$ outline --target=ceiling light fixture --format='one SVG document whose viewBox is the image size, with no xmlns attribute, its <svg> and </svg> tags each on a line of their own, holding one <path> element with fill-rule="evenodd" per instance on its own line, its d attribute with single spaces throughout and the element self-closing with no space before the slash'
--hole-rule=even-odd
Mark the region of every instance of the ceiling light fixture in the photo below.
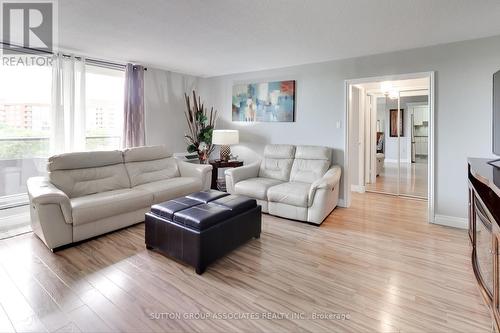
<svg viewBox="0 0 500 333">
<path fill-rule="evenodd" d="M 383 83 L 382 81 L 380 88 L 383 94 L 387 97 L 391 99 L 397 99 L 399 96 L 399 90 L 393 86 L 392 82 L 388 81 L 384 81 Z"/>
<path fill-rule="evenodd" d="M 399 91 L 396 89 L 391 89 L 393 90 L 389 91 L 388 96 L 390 99 L 397 99 L 399 96 Z"/>
</svg>

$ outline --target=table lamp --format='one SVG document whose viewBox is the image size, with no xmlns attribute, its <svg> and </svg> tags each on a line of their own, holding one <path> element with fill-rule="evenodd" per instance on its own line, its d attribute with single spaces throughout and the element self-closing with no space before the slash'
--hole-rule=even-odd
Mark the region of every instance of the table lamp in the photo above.
<svg viewBox="0 0 500 333">
<path fill-rule="evenodd" d="M 224 161 L 228 161 L 231 153 L 230 145 L 239 143 L 239 130 L 214 130 L 212 137 L 212 143 L 217 145 L 221 145 L 220 150 L 220 160 Z"/>
</svg>

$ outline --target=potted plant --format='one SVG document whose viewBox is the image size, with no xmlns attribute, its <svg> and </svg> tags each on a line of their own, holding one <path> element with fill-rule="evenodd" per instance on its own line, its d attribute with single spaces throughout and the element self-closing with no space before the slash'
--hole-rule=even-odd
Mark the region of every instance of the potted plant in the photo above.
<svg viewBox="0 0 500 333">
<path fill-rule="evenodd" d="M 185 116 L 188 124 L 188 131 L 185 135 L 188 144 L 187 151 L 191 153 L 196 152 L 198 155 L 201 164 L 207 163 L 210 155 L 214 151 L 214 146 L 212 143 L 212 134 L 217 118 L 217 111 L 214 111 L 213 106 L 208 113 L 208 111 L 201 102 L 201 98 L 197 97 L 195 91 L 192 91 L 193 103 L 192 103 L 189 95 L 185 93 L 185 97 L 187 109 L 185 112 Z"/>
</svg>

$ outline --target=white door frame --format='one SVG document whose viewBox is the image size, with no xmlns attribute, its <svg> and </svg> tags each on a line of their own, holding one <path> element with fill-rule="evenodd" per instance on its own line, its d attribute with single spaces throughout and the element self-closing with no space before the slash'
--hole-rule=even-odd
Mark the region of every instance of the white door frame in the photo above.
<svg viewBox="0 0 500 333">
<path fill-rule="evenodd" d="M 410 108 L 413 108 L 417 106 L 427 106 L 428 109 L 429 107 L 429 103 L 427 102 L 414 102 L 410 103 L 407 103 L 408 110 L 410 110 Z M 411 159 L 412 154 L 411 149 L 411 144 L 412 146 L 411 139 L 407 148 L 410 153 L 410 161 Z M 410 125 L 411 127 L 411 123 L 410 121 Z M 410 127 L 410 131 L 412 130 Z M 414 111 L 413 109 L 412 112 Z M 412 114 L 411 112 L 410 115 Z M 411 131 L 410 134 L 411 136 Z"/>
<path fill-rule="evenodd" d="M 358 180 L 359 188 L 363 193 L 365 190 L 364 160 L 365 158 L 365 136 L 366 132 L 364 131 L 366 115 L 365 115 L 367 103 L 366 92 L 365 88 L 360 88 L 360 97 L 359 104 L 360 108 L 359 123 L 359 143 L 358 150 Z"/>
<path fill-rule="evenodd" d="M 367 92 L 366 95 L 366 103 L 364 103 L 365 108 L 363 115 L 364 120 L 363 125 L 364 138 L 363 157 L 362 163 L 360 163 L 364 168 L 361 172 L 364 176 L 363 183 L 362 183 L 365 187 L 367 183 L 372 183 L 372 177 L 373 175 L 371 154 L 372 150 L 372 142 L 371 138 L 372 134 L 372 126 L 371 126 L 373 114 L 373 106 L 371 102 L 372 98 Z"/>
<path fill-rule="evenodd" d="M 379 76 L 345 80 L 344 85 L 344 113 L 345 143 L 344 147 L 345 151 L 344 156 L 344 180 L 343 184 L 344 190 L 344 196 L 343 207 L 349 207 L 351 203 L 351 195 L 349 165 L 349 131 L 350 119 L 349 114 L 350 110 L 349 103 L 350 86 L 352 85 L 373 82 L 392 81 L 396 80 L 413 79 L 425 77 L 429 78 L 429 97 L 428 101 L 429 107 L 429 127 L 428 150 L 429 154 L 428 173 L 429 177 L 428 182 L 428 217 L 429 223 L 434 223 L 435 217 L 435 183 L 434 179 L 435 169 L 435 146 L 434 148 L 435 136 L 435 71 L 429 71 L 427 72 L 412 73 L 393 75 Z"/>
<path fill-rule="evenodd" d="M 370 111 L 371 113 L 368 126 L 370 130 L 369 132 L 370 134 L 366 141 L 369 148 L 366 153 L 367 157 L 367 161 L 365 162 L 366 172 L 371 176 L 367 178 L 371 184 L 375 183 L 376 179 L 376 152 L 377 142 L 376 138 L 377 116 L 377 98 L 382 96 L 383 98 L 384 95 L 376 93 L 370 92 L 368 93 L 372 99 L 372 103 Z M 369 182 L 365 181 L 365 186 Z"/>
</svg>

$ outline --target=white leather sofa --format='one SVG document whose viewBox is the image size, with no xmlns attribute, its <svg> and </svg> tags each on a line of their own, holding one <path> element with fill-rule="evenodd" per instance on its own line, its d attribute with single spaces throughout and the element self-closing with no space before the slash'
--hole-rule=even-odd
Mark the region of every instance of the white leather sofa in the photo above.
<svg viewBox="0 0 500 333">
<path fill-rule="evenodd" d="M 145 214 L 153 204 L 209 188 L 211 179 L 212 166 L 187 163 L 176 159 L 162 146 L 151 146 L 123 150 L 69 153 L 50 157 L 48 161 L 48 177 L 34 177 L 27 180 L 30 203 L 31 222 L 34 233 L 52 250 L 59 247 L 86 239 L 138 223 L 144 221 Z"/>
<path fill-rule="evenodd" d="M 341 170 L 339 166 L 331 165 L 332 155 L 332 148 L 315 146 L 267 145 L 264 150 L 264 156 L 263 160 L 244 166 L 225 171 L 227 189 L 229 193 L 239 194 L 255 198 L 262 207 L 263 212 L 291 219 L 309 222 L 320 225 L 336 206 L 338 201 Z"/>
</svg>

